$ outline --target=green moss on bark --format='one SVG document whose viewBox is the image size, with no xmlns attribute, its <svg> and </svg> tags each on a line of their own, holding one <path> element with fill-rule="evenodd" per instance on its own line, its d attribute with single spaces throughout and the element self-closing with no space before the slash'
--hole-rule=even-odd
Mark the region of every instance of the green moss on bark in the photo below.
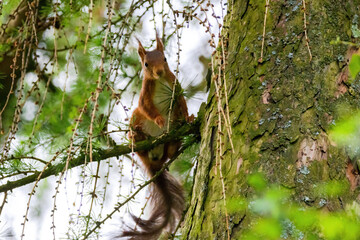
<svg viewBox="0 0 360 240">
<path fill-rule="evenodd" d="M 347 73 L 346 59 L 348 48 L 342 45 L 331 45 L 330 42 L 339 36 L 342 40 L 350 41 L 351 20 L 360 1 L 312 1 L 307 7 L 308 32 L 313 59 L 309 63 L 309 55 L 304 34 L 301 1 L 271 1 L 267 21 L 263 63 L 259 63 L 265 7 L 264 1 L 238 0 L 231 6 L 233 18 L 226 17 L 230 21 L 228 55 L 228 67 L 226 71 L 227 85 L 232 86 L 229 95 L 230 118 L 232 123 L 235 153 L 231 153 L 229 141 L 224 137 L 223 165 L 222 165 L 227 198 L 245 197 L 250 199 L 254 194 L 246 179 L 249 174 L 260 171 L 265 174 L 270 183 L 274 183 L 291 190 L 293 199 L 301 205 L 319 207 L 323 202 L 316 192 L 316 186 L 329 180 L 339 180 L 347 182 L 346 169 L 349 159 L 345 152 L 333 145 L 328 136 L 328 132 L 334 122 L 342 117 L 342 109 L 359 110 L 360 91 L 352 89 L 350 95 L 346 77 Z M 193 196 L 186 216 L 182 235 L 184 239 L 226 239 L 226 224 L 221 181 L 215 161 L 217 124 L 216 101 L 212 87 L 202 126 L 202 138 L 200 156 L 194 182 Z M 253 221 L 247 218 L 243 210 L 230 215 L 230 232 L 235 240 Z M 326 208 L 332 211 L 340 209 L 346 204 L 356 200 L 359 191 L 346 191 L 338 198 L 326 199 Z"/>
</svg>

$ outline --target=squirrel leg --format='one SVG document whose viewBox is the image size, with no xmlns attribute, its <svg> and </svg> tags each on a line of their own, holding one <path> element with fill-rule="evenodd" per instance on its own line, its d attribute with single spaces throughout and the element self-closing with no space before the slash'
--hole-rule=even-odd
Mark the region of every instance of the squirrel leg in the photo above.
<svg viewBox="0 0 360 240">
<path fill-rule="evenodd" d="M 177 152 L 181 145 L 181 142 L 169 142 L 171 143 L 167 143 L 166 149 L 167 157 L 171 159 Z"/>
</svg>

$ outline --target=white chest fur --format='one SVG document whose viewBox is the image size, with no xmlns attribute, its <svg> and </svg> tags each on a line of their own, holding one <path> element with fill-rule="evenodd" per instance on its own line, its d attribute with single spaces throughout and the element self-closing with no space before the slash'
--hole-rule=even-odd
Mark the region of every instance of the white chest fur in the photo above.
<svg viewBox="0 0 360 240">
<path fill-rule="evenodd" d="M 156 80 L 155 84 L 155 88 L 153 97 L 153 101 L 156 108 L 163 117 L 165 119 L 165 123 L 163 128 L 161 128 L 157 125 L 151 120 L 145 120 L 143 127 L 143 131 L 148 134 L 154 137 L 158 136 L 162 134 L 166 131 L 168 122 L 168 116 L 171 102 L 172 94 L 172 88 L 167 81 L 163 78 L 160 78 Z"/>
</svg>

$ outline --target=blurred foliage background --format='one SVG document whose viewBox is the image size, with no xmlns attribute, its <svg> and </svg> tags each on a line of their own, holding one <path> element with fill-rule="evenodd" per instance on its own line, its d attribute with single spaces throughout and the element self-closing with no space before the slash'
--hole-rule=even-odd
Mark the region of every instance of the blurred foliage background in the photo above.
<svg viewBox="0 0 360 240">
<path fill-rule="evenodd" d="M 114 1 L 32 0 L 8 0 L 0 2 L 0 149 L 0 180 L 2 188 L 0 236 L 19 239 L 49 239 L 49 233 L 53 238 L 82 239 L 100 238 L 99 222 L 108 222 L 107 216 L 117 213 L 115 232 L 119 233 L 124 216 L 131 206 L 135 206 L 135 213 L 142 216 L 149 199 L 144 190 L 136 200 L 128 199 L 147 178 L 133 153 L 103 160 L 102 151 L 120 144 L 131 146 L 127 138 L 128 124 L 132 111 L 136 106 L 142 81 L 141 66 L 137 53 L 137 42 L 135 38 L 139 38 L 147 50 L 155 47 L 155 32 L 159 33 L 166 47 L 165 53 L 171 68 L 185 89 L 184 93 L 192 102 L 190 112 L 195 114 L 206 94 L 204 73 L 207 73 L 211 47 L 206 44 L 200 47 L 196 45 L 207 41 L 207 34 L 203 29 L 197 41 L 191 40 L 192 44 L 184 50 L 181 45 L 189 41 L 182 38 L 201 28 L 197 21 L 206 14 L 201 9 L 208 4 L 204 1 Z M 177 164 L 178 176 L 183 178 L 189 190 L 192 179 L 191 171 L 197 151 L 196 143 Z M 84 159 L 80 167 L 73 169 L 75 159 Z M 107 215 L 123 202 L 131 203 Z M 53 176 L 43 182 L 39 180 L 49 175 Z M 197 20 L 191 21 L 190 16 L 197 16 Z M 15 188 L 32 183 L 19 190 Z M 20 207 L 14 211 L 10 210 L 16 205 Z M 138 204 L 145 205 L 141 210 Z"/>
</svg>

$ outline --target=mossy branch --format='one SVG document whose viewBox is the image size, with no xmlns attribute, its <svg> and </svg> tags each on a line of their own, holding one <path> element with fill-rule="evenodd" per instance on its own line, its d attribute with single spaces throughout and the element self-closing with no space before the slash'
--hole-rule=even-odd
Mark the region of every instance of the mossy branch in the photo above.
<svg viewBox="0 0 360 240">
<path fill-rule="evenodd" d="M 191 124 L 185 124 L 181 127 L 177 129 L 172 130 L 167 134 L 162 135 L 157 138 L 152 138 L 136 143 L 134 150 L 135 152 L 143 150 L 149 150 L 160 144 L 172 141 L 178 141 L 191 134 L 198 136 L 199 134 L 199 120 Z M 41 173 L 41 179 L 57 174 L 62 171 L 65 167 L 66 161 L 61 162 L 50 166 L 42 172 L 37 172 L 31 175 L 15 181 L 8 181 L 6 184 L 0 185 L 0 192 L 6 192 L 25 185 L 35 182 Z M 108 149 L 102 149 L 94 150 L 93 155 L 93 161 L 100 161 L 105 160 L 112 157 L 118 157 L 132 152 L 131 147 L 127 145 L 118 145 Z M 79 157 L 73 158 L 69 164 L 68 169 L 70 169 L 84 164 L 85 160 L 85 155 L 81 154 Z"/>
</svg>

